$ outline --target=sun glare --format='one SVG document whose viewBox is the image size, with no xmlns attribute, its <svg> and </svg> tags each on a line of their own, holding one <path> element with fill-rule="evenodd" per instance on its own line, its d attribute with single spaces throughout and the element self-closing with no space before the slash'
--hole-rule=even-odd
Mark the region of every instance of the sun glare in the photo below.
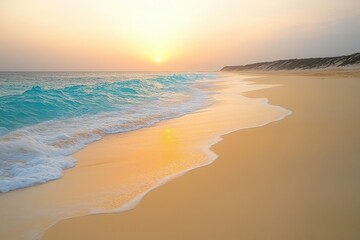
<svg viewBox="0 0 360 240">
<path fill-rule="evenodd" d="M 158 55 L 155 59 L 156 62 L 159 63 L 161 62 L 161 57 L 159 56 Z"/>
</svg>

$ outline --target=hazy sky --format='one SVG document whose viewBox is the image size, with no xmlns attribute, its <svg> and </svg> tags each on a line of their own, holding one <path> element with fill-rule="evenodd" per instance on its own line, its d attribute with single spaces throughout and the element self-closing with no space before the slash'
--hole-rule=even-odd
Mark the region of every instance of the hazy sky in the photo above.
<svg viewBox="0 0 360 240">
<path fill-rule="evenodd" d="M 0 0 L 0 70 L 177 70 L 217 70 L 226 65 L 235 65 L 275 59 L 341 55 L 360 52 L 360 0 L 125 0 L 86 0 Z"/>
</svg>

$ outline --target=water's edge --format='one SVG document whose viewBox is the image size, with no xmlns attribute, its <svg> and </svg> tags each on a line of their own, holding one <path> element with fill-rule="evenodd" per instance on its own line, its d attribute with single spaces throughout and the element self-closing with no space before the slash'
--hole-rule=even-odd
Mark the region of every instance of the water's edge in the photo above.
<svg viewBox="0 0 360 240">
<path fill-rule="evenodd" d="M 113 76 L 103 77 L 109 82 L 98 82 L 97 78 L 86 85 L 82 82 L 77 83 L 78 85 L 64 85 L 61 89 L 40 87 L 41 83 L 29 82 L 36 85 L 17 95 L 1 95 L 0 118 L 1 126 L 17 120 L 21 126 L 24 122 L 28 124 L 24 116 L 33 116 L 37 119 L 34 125 L 25 125 L 12 131 L 2 133 L 0 128 L 0 194 L 37 185 L 61 178 L 66 170 L 77 165 L 72 155 L 92 143 L 100 140 L 107 135 L 129 132 L 152 126 L 160 122 L 180 117 L 197 110 L 207 107 L 211 102 L 206 92 L 192 87 L 193 82 L 212 79 L 214 73 L 202 74 L 195 73 L 191 75 L 181 74 L 171 74 L 156 76 L 142 76 L 144 80 L 139 80 L 133 76 L 126 76 L 133 78 L 114 82 Z M 59 112 L 70 112 L 75 116 L 65 119 L 56 119 Z M 88 113 L 94 104 L 100 106 L 99 113 L 93 115 Z M 85 115 L 78 115 L 77 108 L 84 103 Z M 54 119 L 42 119 L 48 115 L 48 110 L 56 115 Z M 103 95 L 107 96 L 100 103 L 98 98 Z M 83 82 L 88 79 L 87 74 L 81 78 Z M 105 112 L 100 111 L 113 108 L 113 111 Z M 46 80 L 44 84 L 55 84 Z M 66 84 L 73 81 L 65 79 Z M 18 113 L 22 117 L 14 117 Z M 11 86 L 7 83 L 4 88 Z M 4 84 L 0 80 L 0 86 Z M 19 83 L 24 79 L 20 78 Z M 49 109 L 45 111 L 47 105 Z"/>
<path fill-rule="evenodd" d="M 135 208 L 143 199 L 146 195 L 165 184 L 196 169 L 204 167 L 209 165 L 213 163 L 219 156 L 212 150 L 212 147 L 223 140 L 229 134 L 239 131 L 247 129 L 258 128 L 265 126 L 274 122 L 281 121 L 293 113 L 291 111 L 280 106 L 271 105 L 268 99 L 264 97 L 263 105 L 275 107 L 284 114 L 277 118 L 262 124 L 255 125 L 248 127 L 237 127 L 230 130 L 223 134 L 217 135 L 202 146 L 201 145 L 200 151 L 207 154 L 208 161 L 201 165 L 190 168 L 182 171 L 170 176 L 168 176 L 162 179 L 155 185 L 138 195 L 134 198 L 123 205 L 121 207 L 106 211 L 101 210 L 91 211 L 87 214 L 62 219 L 58 221 L 53 224 L 48 228 L 41 233 L 37 238 L 41 239 L 45 232 L 53 227 L 60 222 L 65 220 L 70 219 L 91 215 L 108 214 L 119 213 L 129 211 Z M 263 88 L 245 91 L 240 93 L 241 95 L 246 92 L 262 90 L 269 87 L 268 86 Z M 154 127 L 158 124 L 162 124 L 166 125 L 167 120 L 171 120 L 172 119 L 167 119 L 150 127 L 150 128 Z M 249 77 L 242 80 L 245 81 L 250 82 L 249 80 L 255 77 Z M 196 112 L 191 112 L 183 115 L 190 115 L 195 113 Z M 274 87 L 281 86 L 279 85 L 272 85 L 271 88 Z"/>
</svg>

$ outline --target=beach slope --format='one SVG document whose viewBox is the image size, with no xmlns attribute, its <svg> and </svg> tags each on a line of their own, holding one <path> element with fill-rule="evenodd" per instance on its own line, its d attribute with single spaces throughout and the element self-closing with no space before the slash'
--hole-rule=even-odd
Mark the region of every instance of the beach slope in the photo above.
<svg viewBox="0 0 360 240">
<path fill-rule="evenodd" d="M 290 73 L 263 73 L 265 76 L 254 80 L 259 83 L 270 84 L 283 84 L 282 87 L 261 90 L 247 93 L 249 97 L 268 97 L 271 103 L 290 109 L 294 113 L 285 119 L 262 127 L 242 130 L 226 135 L 223 140 L 211 148 L 219 157 L 213 164 L 190 172 L 149 193 L 135 209 L 118 214 L 110 214 L 94 215 L 64 220 L 48 230 L 42 238 L 47 240 L 66 239 L 240 239 L 290 239 L 294 240 L 313 239 L 360 239 L 360 160 L 360 130 L 359 126 L 360 112 L 360 75 L 359 71 L 325 72 L 312 72 Z"/>
</svg>

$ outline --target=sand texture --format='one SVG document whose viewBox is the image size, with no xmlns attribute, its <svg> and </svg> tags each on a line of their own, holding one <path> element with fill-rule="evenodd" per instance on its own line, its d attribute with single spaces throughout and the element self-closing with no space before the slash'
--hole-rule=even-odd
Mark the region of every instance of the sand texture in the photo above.
<svg viewBox="0 0 360 240">
<path fill-rule="evenodd" d="M 94 215 L 64 220 L 48 230 L 43 239 L 49 240 L 66 239 L 236 239 L 250 240 L 265 239 L 282 240 L 327 239 L 360 239 L 360 125 L 360 73 L 355 71 L 336 73 L 294 73 L 268 74 L 256 79 L 257 83 L 272 84 L 283 84 L 283 86 L 246 93 L 250 98 L 267 97 L 272 104 L 279 105 L 291 110 L 293 114 L 284 119 L 262 127 L 237 131 L 226 135 L 222 141 L 211 148 L 220 157 L 212 164 L 192 171 L 156 189 L 147 195 L 135 209 L 117 214 Z"/>
</svg>

